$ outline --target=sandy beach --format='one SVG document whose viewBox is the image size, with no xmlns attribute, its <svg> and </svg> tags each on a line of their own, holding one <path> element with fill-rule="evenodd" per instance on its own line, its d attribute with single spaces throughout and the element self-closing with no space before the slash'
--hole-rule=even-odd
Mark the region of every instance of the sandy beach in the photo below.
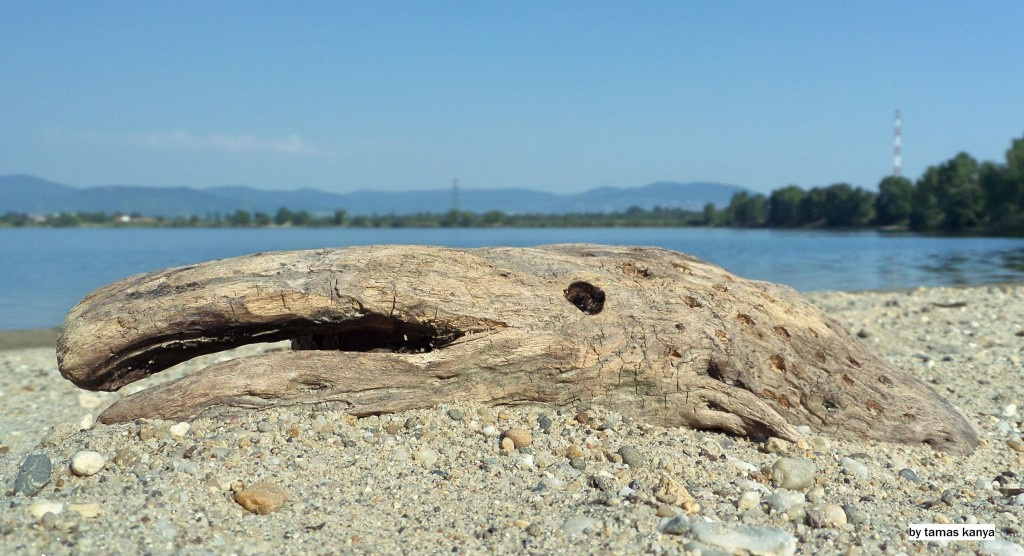
<svg viewBox="0 0 1024 556">
<path fill-rule="evenodd" d="M 118 397 L 217 361 L 282 346 L 251 346 L 194 360 L 116 393 L 86 393 L 59 377 L 51 331 L 0 332 L 0 468 L 5 490 L 0 515 L 1 554 L 514 554 L 977 554 L 1024 555 L 1024 367 L 1024 285 L 1001 286 L 921 289 L 912 291 L 811 294 L 810 299 L 901 370 L 919 377 L 963 411 L 980 433 L 982 444 L 970 457 L 950 456 L 923 446 L 848 441 L 807 430 L 799 442 L 733 437 L 719 433 L 654 427 L 593 407 L 582 412 L 537 406 L 492 409 L 460 402 L 431 409 L 356 419 L 329 407 L 305 406 L 254 412 L 233 411 L 185 424 L 151 420 L 112 426 L 93 425 L 93 417 Z M 987 539 L 929 541 L 912 538 L 912 524 L 959 526 L 959 531 L 993 530 Z M 790 471 L 782 484 L 780 466 Z"/>
</svg>

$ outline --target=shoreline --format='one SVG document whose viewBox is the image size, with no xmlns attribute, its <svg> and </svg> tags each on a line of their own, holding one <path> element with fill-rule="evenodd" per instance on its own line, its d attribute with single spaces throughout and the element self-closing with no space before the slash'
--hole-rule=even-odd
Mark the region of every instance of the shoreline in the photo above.
<svg viewBox="0 0 1024 556">
<path fill-rule="evenodd" d="M 56 348 L 57 339 L 59 335 L 60 327 L 52 327 L 52 328 L 0 330 L 0 352 L 12 350 L 40 348 Z"/>
</svg>

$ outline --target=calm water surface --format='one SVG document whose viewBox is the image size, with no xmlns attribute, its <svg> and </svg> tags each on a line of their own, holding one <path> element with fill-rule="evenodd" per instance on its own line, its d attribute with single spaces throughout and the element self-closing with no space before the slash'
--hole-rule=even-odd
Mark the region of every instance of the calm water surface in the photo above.
<svg viewBox="0 0 1024 556">
<path fill-rule="evenodd" d="M 1024 239 L 988 238 L 943 238 L 879 234 L 875 232 L 837 232 L 682 228 L 676 229 L 489 229 L 483 230 L 413 229 L 0 229 L 0 330 L 58 326 L 68 310 L 91 290 L 132 274 L 213 259 L 265 251 L 375 244 L 420 244 L 465 247 L 501 246 L 526 246 L 570 242 L 660 246 L 693 254 L 742 276 L 784 283 L 803 291 L 885 289 L 934 285 L 1024 282 Z"/>
</svg>

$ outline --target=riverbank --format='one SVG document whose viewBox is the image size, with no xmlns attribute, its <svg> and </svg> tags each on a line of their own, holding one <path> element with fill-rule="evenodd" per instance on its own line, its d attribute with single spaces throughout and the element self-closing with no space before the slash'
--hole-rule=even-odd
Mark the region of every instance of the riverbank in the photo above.
<svg viewBox="0 0 1024 556">
<path fill-rule="evenodd" d="M 628 553 L 681 554 L 698 549 L 713 554 L 744 546 L 772 554 L 924 554 L 1024 554 L 1024 447 L 1021 443 L 1024 340 L 1024 285 L 969 287 L 903 291 L 811 294 L 811 299 L 897 367 L 924 380 L 964 412 L 978 430 L 983 443 L 971 457 L 951 457 L 926 447 L 843 440 L 811 432 L 799 443 L 761 442 L 717 433 L 649 427 L 591 407 L 586 417 L 541 406 L 496 410 L 465 403 L 356 420 L 330 407 L 239 412 L 182 426 L 164 421 L 93 427 L 89 420 L 121 393 L 85 393 L 59 378 L 52 348 L 0 350 L 0 399 L 6 408 L 0 420 L 0 472 L 6 490 L 0 512 L 0 553 L 304 554 L 313 553 Z M 993 525 L 994 538 L 984 541 L 921 541 L 910 538 L 910 524 Z M 30 454 L 42 454 L 53 464 L 45 485 L 34 495 L 12 495 L 15 477 Z M 783 488 L 767 476 L 783 457 L 809 461 L 814 467 L 802 483 Z M 268 349 L 250 345 L 233 353 L 204 356 L 128 389 L 134 391 L 222 359 Z M 105 460 L 96 473 L 80 477 L 68 469 L 75 453 L 94 450 Z M 284 493 L 283 505 L 265 516 L 248 512 L 239 503 L 255 485 L 272 508 Z M 509 451 L 502 448 L 502 433 L 515 429 L 509 436 L 530 445 Z M 2 345 L 17 346 L 16 333 Z"/>
</svg>

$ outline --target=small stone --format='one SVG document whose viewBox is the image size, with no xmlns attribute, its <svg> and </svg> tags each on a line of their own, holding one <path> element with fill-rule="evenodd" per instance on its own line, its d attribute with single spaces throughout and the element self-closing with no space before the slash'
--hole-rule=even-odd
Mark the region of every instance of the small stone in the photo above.
<svg viewBox="0 0 1024 556">
<path fill-rule="evenodd" d="M 530 433 L 524 429 L 520 428 L 512 428 L 505 431 L 503 435 L 504 439 L 511 440 L 514 444 L 515 449 L 520 449 L 524 448 L 532 443 L 532 437 Z"/>
<path fill-rule="evenodd" d="M 79 423 L 79 430 L 82 431 L 90 430 L 95 424 L 95 419 L 91 413 L 88 413 L 83 416 Z"/>
<path fill-rule="evenodd" d="M 656 500 L 660 502 L 677 506 L 692 514 L 699 512 L 700 506 L 684 486 L 678 483 L 668 475 L 663 474 L 659 480 L 659 482 L 654 491 Z"/>
<path fill-rule="evenodd" d="M 1018 412 L 1018 408 L 1017 404 L 1012 403 L 1007 405 L 1003 408 L 1002 415 L 1008 418 L 1012 418 L 1016 416 Z"/>
<path fill-rule="evenodd" d="M 854 459 L 848 457 L 844 457 L 839 460 L 839 464 L 850 474 L 860 478 L 867 478 L 869 475 L 869 471 L 866 465 Z"/>
<path fill-rule="evenodd" d="M 939 524 L 950 524 L 951 522 L 950 518 L 943 514 L 939 513 L 934 515 L 933 522 Z"/>
<path fill-rule="evenodd" d="M 177 438 L 182 438 L 186 435 L 190 428 L 190 424 L 187 422 L 179 422 L 169 427 L 169 433 L 173 436 Z"/>
<path fill-rule="evenodd" d="M 140 455 L 128 449 L 120 449 L 115 455 L 113 462 L 121 467 L 130 467 L 136 464 L 140 459 Z"/>
<path fill-rule="evenodd" d="M 576 414 L 575 419 L 578 423 L 582 424 L 586 424 L 590 422 L 590 417 L 588 413 L 584 411 L 585 412 L 580 412 Z"/>
<path fill-rule="evenodd" d="M 597 474 L 590 476 L 589 481 L 590 485 L 595 488 L 605 492 L 612 492 L 617 491 L 619 487 L 615 478 L 609 475 L 603 474 Z"/>
<path fill-rule="evenodd" d="M 72 472 L 76 475 L 81 477 L 85 477 L 94 475 L 100 471 L 106 463 L 106 459 L 99 453 L 91 450 L 84 450 L 76 453 L 71 457 L 70 466 Z"/>
<path fill-rule="evenodd" d="M 988 539 L 980 543 L 981 553 L 990 556 L 1024 556 L 1024 547 L 1017 543 L 1003 539 Z"/>
<path fill-rule="evenodd" d="M 621 446 L 617 452 L 622 458 L 623 462 L 630 466 L 632 468 L 638 468 L 643 466 L 646 462 L 646 458 L 644 458 L 637 448 L 633 446 Z"/>
<path fill-rule="evenodd" d="M 829 439 L 825 437 L 821 436 L 813 436 L 808 439 L 808 443 L 810 447 L 813 451 L 824 452 L 828 452 L 831 448 L 831 443 Z"/>
<path fill-rule="evenodd" d="M 569 536 L 589 531 L 597 531 L 600 527 L 600 520 L 592 517 L 580 516 L 570 518 L 564 521 L 560 528 L 565 535 Z"/>
<path fill-rule="evenodd" d="M 574 458 L 570 458 L 569 463 L 572 468 L 581 471 L 586 470 L 587 466 L 587 462 L 584 458 L 575 457 Z"/>
<path fill-rule="evenodd" d="M 503 437 L 500 442 L 500 448 L 503 452 L 510 453 L 515 450 L 515 444 L 512 439 L 507 437 Z"/>
<path fill-rule="evenodd" d="M 842 528 L 847 522 L 847 517 L 842 507 L 836 504 L 830 504 L 819 506 L 814 506 L 807 511 L 806 518 L 807 524 L 814 528 Z"/>
<path fill-rule="evenodd" d="M 90 519 L 96 518 L 102 515 L 103 513 L 102 507 L 97 503 L 94 502 L 90 503 L 85 503 L 69 504 L 68 509 L 79 513 L 83 518 Z"/>
<path fill-rule="evenodd" d="M 759 492 L 749 491 L 743 493 L 737 500 L 736 505 L 738 511 L 744 511 L 756 508 L 760 505 L 761 497 Z"/>
<path fill-rule="evenodd" d="M 668 504 L 659 504 L 656 511 L 656 516 L 664 518 L 669 518 L 674 517 L 681 514 L 681 508 Z M 687 528 L 688 526 L 688 520 L 687 522 Z"/>
<path fill-rule="evenodd" d="M 859 525 L 865 522 L 865 517 L 863 513 L 850 504 L 842 504 L 842 508 L 847 518 L 847 522 L 854 525 Z"/>
<path fill-rule="evenodd" d="M 27 510 L 37 519 L 41 519 L 44 515 L 48 513 L 56 515 L 64 511 L 64 503 L 59 502 L 44 500 L 43 501 L 33 502 L 27 506 Z"/>
<path fill-rule="evenodd" d="M 898 475 L 906 480 L 916 483 L 920 481 L 919 477 L 914 470 L 907 468 L 899 470 Z"/>
<path fill-rule="evenodd" d="M 776 556 L 792 556 L 796 550 L 796 538 L 788 532 L 774 528 L 756 528 L 737 526 L 730 526 L 716 522 L 697 522 L 690 527 L 695 538 L 699 541 L 706 544 L 721 548 L 730 553 L 741 551 L 746 551 L 752 554 Z"/>
<path fill-rule="evenodd" d="M 431 449 L 427 448 L 423 448 L 414 452 L 412 458 L 426 468 L 432 468 L 439 459 L 438 453 Z"/>
<path fill-rule="evenodd" d="M 795 492 L 784 489 L 779 489 L 768 496 L 766 500 L 770 508 L 777 513 L 784 513 L 790 508 L 805 503 L 805 496 L 799 492 Z"/>
<path fill-rule="evenodd" d="M 494 437 L 498 435 L 498 431 L 496 427 L 492 425 L 485 425 L 481 431 L 486 437 Z"/>
<path fill-rule="evenodd" d="M 775 485 L 790 490 L 803 490 L 809 488 L 813 483 L 816 471 L 814 463 L 808 459 L 800 458 L 781 458 L 772 465 L 772 480 Z"/>
<path fill-rule="evenodd" d="M 288 499 L 287 492 L 280 486 L 274 483 L 264 481 L 255 484 L 247 488 L 240 490 L 234 494 L 234 500 L 248 511 L 262 515 L 267 515 L 281 508 Z"/>
<path fill-rule="evenodd" d="M 1014 451 L 1019 452 L 1024 452 L 1024 442 L 1019 438 L 1011 438 L 1006 443 L 1008 447 Z"/>
<path fill-rule="evenodd" d="M 28 455 L 19 467 L 13 488 L 14 494 L 24 494 L 27 496 L 32 496 L 38 493 L 41 489 L 49 480 L 52 469 L 52 464 L 48 456 L 42 453 L 37 453 Z"/>
<path fill-rule="evenodd" d="M 78 402 L 80 407 L 84 409 L 89 409 L 89 410 L 98 408 L 103 403 L 100 395 L 93 392 L 80 392 L 77 397 Z"/>
<path fill-rule="evenodd" d="M 464 421 L 464 415 L 461 410 L 453 408 L 447 411 L 448 417 L 454 421 Z"/>
<path fill-rule="evenodd" d="M 540 415 L 537 420 L 539 428 L 543 431 L 547 432 L 550 428 L 552 424 L 552 420 L 546 415 Z"/>
<path fill-rule="evenodd" d="M 686 515 L 679 514 L 671 517 L 665 517 L 658 526 L 658 531 L 665 534 L 682 535 L 689 533 L 691 525 L 689 519 Z"/>
</svg>

